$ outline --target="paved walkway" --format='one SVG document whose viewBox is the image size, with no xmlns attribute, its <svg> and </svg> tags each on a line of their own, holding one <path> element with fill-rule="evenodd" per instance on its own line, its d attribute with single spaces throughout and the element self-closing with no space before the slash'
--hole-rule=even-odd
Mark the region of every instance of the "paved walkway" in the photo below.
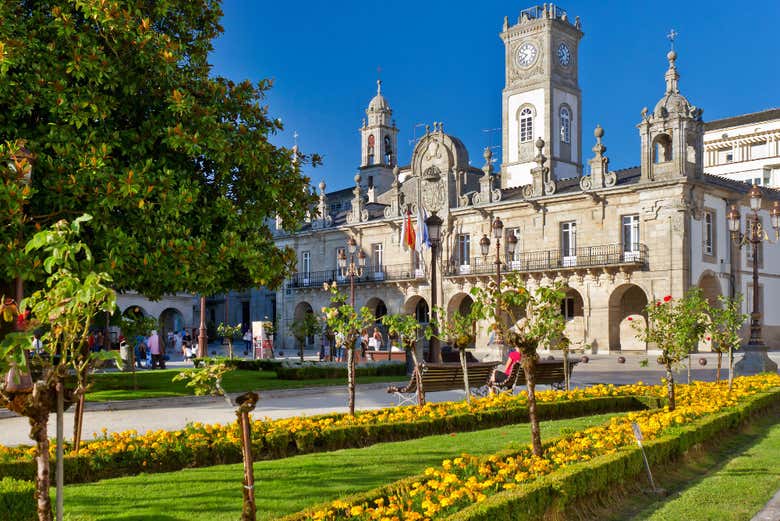
<svg viewBox="0 0 780 521">
<path fill-rule="evenodd" d="M 142 433 L 159 429 L 171 430 L 181 428 L 190 422 L 221 423 L 235 421 L 234 409 L 221 398 L 203 397 L 183 397 L 119 402 L 87 403 L 83 432 L 86 440 L 98 435 L 105 426 L 111 433 L 134 429 Z M 345 384 L 340 386 L 262 392 L 254 417 L 277 418 L 347 411 L 347 392 Z M 657 385 L 665 373 L 653 359 L 646 368 L 639 366 L 640 356 L 627 356 L 625 364 L 618 364 L 616 356 L 592 355 L 588 364 L 579 363 L 573 371 L 572 386 L 584 387 L 600 383 L 627 384 L 639 381 Z M 30 443 L 28 421 L 6 411 L 0 414 L 0 444 L 8 446 Z M 393 406 L 395 399 L 385 391 L 388 384 L 358 385 L 356 393 L 356 408 L 362 410 Z M 715 380 L 715 356 L 707 354 L 695 356 L 692 372 L 694 380 Z M 438 402 L 464 399 L 462 390 L 427 394 L 429 401 Z M 73 412 L 65 412 L 66 435 L 70 435 L 73 421 Z M 687 371 L 684 367 L 675 375 L 678 382 L 687 382 Z M 55 421 L 49 423 L 51 437 L 55 436 Z M 703 368 L 697 362 L 700 357 L 706 359 L 709 363 Z M 780 353 L 773 353 L 772 358 L 780 361 Z M 168 367 L 176 367 L 179 363 L 173 362 Z"/>
</svg>

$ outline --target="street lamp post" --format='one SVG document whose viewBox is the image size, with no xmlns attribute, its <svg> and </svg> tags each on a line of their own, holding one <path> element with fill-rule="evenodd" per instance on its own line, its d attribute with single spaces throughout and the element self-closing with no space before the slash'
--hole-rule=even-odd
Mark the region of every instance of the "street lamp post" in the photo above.
<svg viewBox="0 0 780 521">
<path fill-rule="evenodd" d="M 344 250 L 341 251 L 338 258 L 338 264 L 342 278 L 349 277 L 350 283 L 350 290 L 351 304 L 354 310 L 355 306 L 354 277 L 363 277 L 366 262 L 366 256 L 362 249 L 358 252 L 358 244 L 352 236 L 347 242 L 347 248 L 346 250 L 349 254 L 349 258 Z M 355 262 L 357 256 L 357 265 Z"/>
<path fill-rule="evenodd" d="M 436 310 L 437 302 L 437 288 L 436 269 L 437 265 L 436 258 L 437 250 L 440 243 L 440 238 L 442 219 L 434 213 L 426 219 L 431 249 L 431 322 L 433 325 L 433 335 L 430 341 L 430 358 L 432 362 L 441 362 L 441 354 L 436 324 L 437 314 Z"/>
<path fill-rule="evenodd" d="M 767 348 L 762 338 L 762 316 L 759 310 L 759 260 L 758 256 L 759 246 L 763 241 L 771 242 L 759 219 L 758 213 L 762 205 L 762 198 L 760 189 L 754 184 L 749 193 L 751 213 L 747 216 L 745 233 L 741 233 L 741 222 L 740 213 L 736 205 L 732 205 L 727 217 L 730 234 L 733 241 L 740 249 L 744 246 L 752 247 L 753 261 L 752 283 L 753 287 L 752 310 L 750 317 L 750 339 L 744 347 L 745 353 L 741 361 L 734 365 L 737 374 L 746 375 L 764 372 L 777 372 L 777 365 L 767 356 Z M 775 201 L 772 206 L 770 212 L 771 225 L 775 232 L 776 238 L 780 238 L 780 201 Z"/>
<path fill-rule="evenodd" d="M 496 281 L 497 287 L 500 292 L 501 282 L 501 256 L 500 252 L 501 246 L 501 238 L 503 234 L 504 226 L 500 218 L 496 217 L 492 224 L 493 235 L 496 242 L 496 255 L 495 259 L 496 271 Z M 506 239 L 506 260 L 513 258 L 517 242 L 517 238 L 512 231 Z M 488 255 L 491 242 L 486 233 L 480 241 L 481 253 L 485 259 Z M 499 318 L 499 309 L 496 309 L 496 317 Z M 497 343 L 501 342 L 499 338 L 495 338 Z M 497 308 L 499 304 L 497 301 Z"/>
</svg>

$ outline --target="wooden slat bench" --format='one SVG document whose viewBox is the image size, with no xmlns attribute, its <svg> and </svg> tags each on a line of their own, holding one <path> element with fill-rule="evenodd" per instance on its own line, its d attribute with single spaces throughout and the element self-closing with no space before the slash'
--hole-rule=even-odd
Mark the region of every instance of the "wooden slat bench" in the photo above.
<svg viewBox="0 0 780 521">
<path fill-rule="evenodd" d="M 536 366 L 536 385 L 549 385 L 553 388 L 562 388 L 565 383 L 564 365 L 563 360 L 538 360 Z M 524 370 L 522 370 L 521 364 L 515 364 L 512 369 L 511 375 L 503 382 L 493 386 L 493 392 L 514 392 L 515 388 L 527 384 Z M 570 378 L 574 367 L 579 361 L 570 359 L 568 366 Z"/>
<path fill-rule="evenodd" d="M 461 363 L 442 363 L 440 364 L 421 364 L 421 371 L 422 389 L 424 393 L 464 389 L 464 381 Z M 496 363 L 475 363 L 467 365 L 469 389 L 486 387 Z M 416 374 L 413 374 L 408 384 L 403 387 L 389 386 L 387 392 L 395 395 L 398 399 L 398 405 L 413 402 L 417 396 L 417 381 Z"/>
<path fill-rule="evenodd" d="M 390 356 L 388 359 L 388 351 L 384 350 L 366 350 L 366 359 L 370 361 L 394 360 L 399 361 L 406 361 L 406 351 L 393 351 L 389 352 Z"/>
</svg>

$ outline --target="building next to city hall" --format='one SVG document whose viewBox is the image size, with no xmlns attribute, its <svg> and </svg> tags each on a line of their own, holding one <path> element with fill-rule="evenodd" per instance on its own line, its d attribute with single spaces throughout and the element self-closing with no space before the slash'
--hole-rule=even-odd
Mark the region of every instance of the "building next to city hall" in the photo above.
<svg viewBox="0 0 780 521">
<path fill-rule="evenodd" d="M 491 226 L 497 218 L 503 222 L 499 253 L 503 271 L 520 272 L 529 288 L 562 280 L 567 286 L 563 309 L 571 342 L 597 353 L 647 351 L 630 324 L 644 321 L 645 304 L 667 296 L 680 297 L 689 287 L 700 286 L 708 298 L 741 293 L 750 312 L 753 291 L 752 262 L 759 262 L 761 277 L 758 289 L 761 311 L 777 310 L 780 303 L 780 248 L 763 246 L 754 260 L 748 248 L 736 248 L 728 235 L 727 214 L 732 204 L 740 209 L 743 230 L 750 211 L 747 195 L 751 185 L 705 173 L 705 127 L 701 110 L 682 95 L 675 51 L 668 52 L 666 73 L 659 80 L 659 99 L 649 108 L 627 107 L 637 113 L 639 167 L 610 170 L 605 129 L 581 129 L 582 98 L 578 80 L 578 46 L 583 35 L 579 19 L 550 4 L 522 11 L 513 24 L 505 18 L 501 35 L 505 48 L 505 86 L 502 93 L 502 149 L 500 167 L 494 170 L 490 149 L 471 159 L 462 142 L 439 123 L 433 123 L 415 145 L 409 164 L 401 165 L 396 154 L 398 129 L 379 83 L 360 130 L 361 163 L 354 188 L 328 193 L 320 182 L 318 206 L 296 234 L 277 231 L 277 246 L 294 248 L 298 258 L 297 271 L 275 295 L 278 346 L 292 348 L 291 323 L 330 304 L 322 282 L 339 281 L 347 292 L 349 282 L 339 268 L 338 259 L 353 238 L 365 259 L 365 267 L 355 281 L 355 305 L 368 307 L 379 317 L 387 313 L 413 313 L 425 323 L 433 301 L 450 312 L 469 309 L 471 289 L 496 278 L 496 240 Z M 437 282 L 432 288 L 431 248 L 424 248 L 421 254 L 400 243 L 406 212 L 416 221 L 419 214 L 439 216 L 443 221 L 436 262 Z M 764 313 L 764 338 L 770 346 L 780 341 L 780 313 Z M 477 357 L 499 358 L 498 346 L 488 344 L 484 327 L 476 342 Z M 762 223 L 771 234 L 769 209 L 780 193 L 763 187 Z M 489 239 L 488 254 L 483 257 L 481 244 Z M 512 251 L 508 247 L 511 234 L 518 240 Z M 319 347 L 319 336 L 309 340 Z"/>
</svg>

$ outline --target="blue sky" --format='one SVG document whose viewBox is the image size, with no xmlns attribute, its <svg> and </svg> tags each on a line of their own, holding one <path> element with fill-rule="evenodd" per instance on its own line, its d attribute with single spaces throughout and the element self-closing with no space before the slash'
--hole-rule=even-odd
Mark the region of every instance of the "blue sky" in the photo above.
<svg viewBox="0 0 780 521">
<path fill-rule="evenodd" d="M 504 83 L 504 50 L 499 35 L 504 15 L 516 20 L 520 10 L 535 4 L 528 2 L 488 0 L 474 1 L 344 0 L 327 1 L 224 0 L 224 35 L 216 41 L 212 59 L 215 73 L 235 80 L 273 78 L 275 83 L 267 99 L 271 116 L 281 118 L 286 129 L 271 140 L 282 146 L 292 146 L 294 130 L 303 153 L 317 152 L 324 156 L 324 166 L 305 170 L 315 184 L 324 179 L 329 191 L 351 186 L 360 158 L 359 128 L 367 105 L 376 92 L 377 67 L 381 67 L 384 93 L 393 109 L 399 131 L 399 163 L 408 164 L 415 124 L 444 121 L 445 130 L 465 142 L 474 166 L 482 166 L 482 148 L 500 144 L 500 134 L 484 132 L 501 126 L 501 93 Z M 676 43 L 681 91 L 693 105 L 703 108 L 706 121 L 780 106 L 780 59 L 777 35 L 780 18 L 780 1 L 755 2 L 695 1 L 660 2 L 580 1 L 561 3 L 571 16 L 580 16 L 585 35 L 579 46 L 580 87 L 583 94 L 583 162 L 590 158 L 594 141 L 592 131 L 598 122 L 605 130 L 604 141 L 612 170 L 639 164 L 639 140 L 636 128 L 642 107 L 652 108 L 663 93 L 669 43 L 665 36 L 672 27 L 679 33 Z"/>
</svg>

